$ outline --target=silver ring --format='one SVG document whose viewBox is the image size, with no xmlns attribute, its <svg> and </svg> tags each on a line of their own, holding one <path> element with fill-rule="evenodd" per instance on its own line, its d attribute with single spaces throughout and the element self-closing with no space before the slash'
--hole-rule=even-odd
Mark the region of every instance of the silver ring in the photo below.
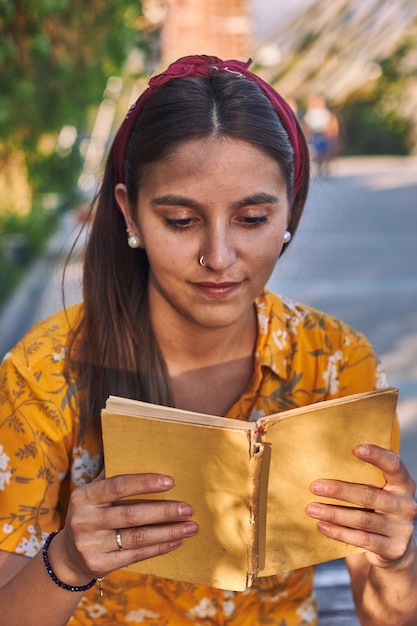
<svg viewBox="0 0 417 626">
<path fill-rule="evenodd" d="M 199 258 L 199 262 L 200 266 L 205 267 L 206 267 L 206 265 L 204 261 L 204 255 L 203 255 Z"/>
<path fill-rule="evenodd" d="M 124 549 L 121 541 L 121 537 L 120 530 L 116 530 L 116 540 L 117 546 L 119 550 L 123 550 Z"/>
</svg>

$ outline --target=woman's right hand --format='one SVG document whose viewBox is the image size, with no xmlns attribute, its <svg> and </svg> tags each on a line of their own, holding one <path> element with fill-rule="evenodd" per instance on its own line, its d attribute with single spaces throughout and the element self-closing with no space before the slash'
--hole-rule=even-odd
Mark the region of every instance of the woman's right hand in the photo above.
<svg viewBox="0 0 417 626">
<path fill-rule="evenodd" d="M 64 529 L 55 537 L 49 549 L 49 557 L 52 568 L 58 577 L 68 584 L 83 585 L 93 578 L 102 577 L 112 571 L 139 561 L 170 552 L 180 546 L 184 538 L 194 536 L 198 530 L 197 524 L 189 519 L 192 515 L 191 507 L 187 503 L 165 500 L 146 500 L 146 495 L 166 492 L 173 487 L 173 479 L 167 476 L 154 474 L 124 475 L 108 478 L 102 473 L 96 480 L 73 491 L 71 495 Z M 122 501 L 125 497 L 145 497 L 145 501 Z M 116 533 L 119 529 L 123 549 L 119 549 L 116 539 Z"/>
</svg>

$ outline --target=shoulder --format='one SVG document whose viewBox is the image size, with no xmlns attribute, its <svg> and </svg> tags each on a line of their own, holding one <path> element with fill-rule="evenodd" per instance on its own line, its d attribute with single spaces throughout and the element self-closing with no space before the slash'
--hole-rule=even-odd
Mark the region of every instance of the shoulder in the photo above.
<svg viewBox="0 0 417 626">
<path fill-rule="evenodd" d="M 258 340 L 258 352 L 261 363 L 268 366 L 280 376 L 299 381 L 305 390 L 312 390 L 315 401 L 333 396 L 359 392 L 386 386 L 385 372 L 371 344 L 363 334 L 341 320 L 309 306 L 265 291 L 257 301 L 259 335 Z"/>
<path fill-rule="evenodd" d="M 339 335 L 341 342 L 349 338 L 355 341 L 367 341 L 364 335 L 341 320 L 322 311 L 284 296 L 279 296 L 266 289 L 257 300 L 258 318 L 261 322 L 260 331 L 269 334 L 280 329 L 292 337 L 296 337 L 299 339 L 322 340 L 327 334 L 335 338 Z"/>
<path fill-rule="evenodd" d="M 52 362 L 58 362 L 63 360 L 65 356 L 65 350 L 71 330 L 75 329 L 81 318 L 82 308 L 82 304 L 77 304 L 60 311 L 41 321 L 35 324 L 19 342 L 5 355 L 4 361 L 11 359 L 14 363 L 31 369 L 41 362 L 48 360 Z"/>
</svg>

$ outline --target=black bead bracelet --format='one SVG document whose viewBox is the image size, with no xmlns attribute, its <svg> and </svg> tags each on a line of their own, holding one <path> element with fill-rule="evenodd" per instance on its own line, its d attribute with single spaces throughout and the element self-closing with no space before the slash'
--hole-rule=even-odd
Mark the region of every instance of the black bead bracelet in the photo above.
<svg viewBox="0 0 417 626">
<path fill-rule="evenodd" d="M 47 538 L 44 545 L 43 550 L 43 560 L 47 571 L 49 575 L 56 585 L 68 591 L 75 592 L 84 592 L 88 590 L 93 587 L 96 583 L 98 579 L 92 579 L 88 584 L 81 586 L 69 585 L 63 582 L 57 577 L 52 568 L 49 561 L 48 553 L 48 549 L 52 540 L 60 531 L 56 530 L 51 533 Z"/>
</svg>

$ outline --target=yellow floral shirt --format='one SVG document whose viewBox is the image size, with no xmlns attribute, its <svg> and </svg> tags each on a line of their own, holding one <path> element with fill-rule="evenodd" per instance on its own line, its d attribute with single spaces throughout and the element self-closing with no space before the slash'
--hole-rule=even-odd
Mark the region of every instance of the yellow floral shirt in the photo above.
<svg viewBox="0 0 417 626">
<path fill-rule="evenodd" d="M 82 305 L 77 305 L 36 325 L 4 359 L 0 371 L 0 549 L 32 557 L 39 551 L 49 533 L 63 525 L 69 493 L 77 486 L 92 480 L 100 469 L 99 445 L 93 438 L 84 440 L 82 447 L 77 441 L 77 389 L 75 384 L 67 384 L 63 376 L 63 365 L 68 332 L 78 318 Z M 307 307 L 265 291 L 257 300 L 258 334 L 254 373 L 248 390 L 230 410 L 227 417 L 250 420 L 278 411 L 385 386 L 384 372 L 371 347 L 364 337 L 339 321 Z M 278 626 L 312 626 L 317 624 L 317 610 L 313 587 L 313 567 L 277 576 L 258 579 L 251 588 L 242 593 L 224 591 L 119 571 L 105 577 L 103 599 L 94 587 L 85 594 L 69 624 L 113 626 L 120 624 L 159 626 L 226 624 L 240 626 L 259 624 L 274 624 Z"/>
</svg>

